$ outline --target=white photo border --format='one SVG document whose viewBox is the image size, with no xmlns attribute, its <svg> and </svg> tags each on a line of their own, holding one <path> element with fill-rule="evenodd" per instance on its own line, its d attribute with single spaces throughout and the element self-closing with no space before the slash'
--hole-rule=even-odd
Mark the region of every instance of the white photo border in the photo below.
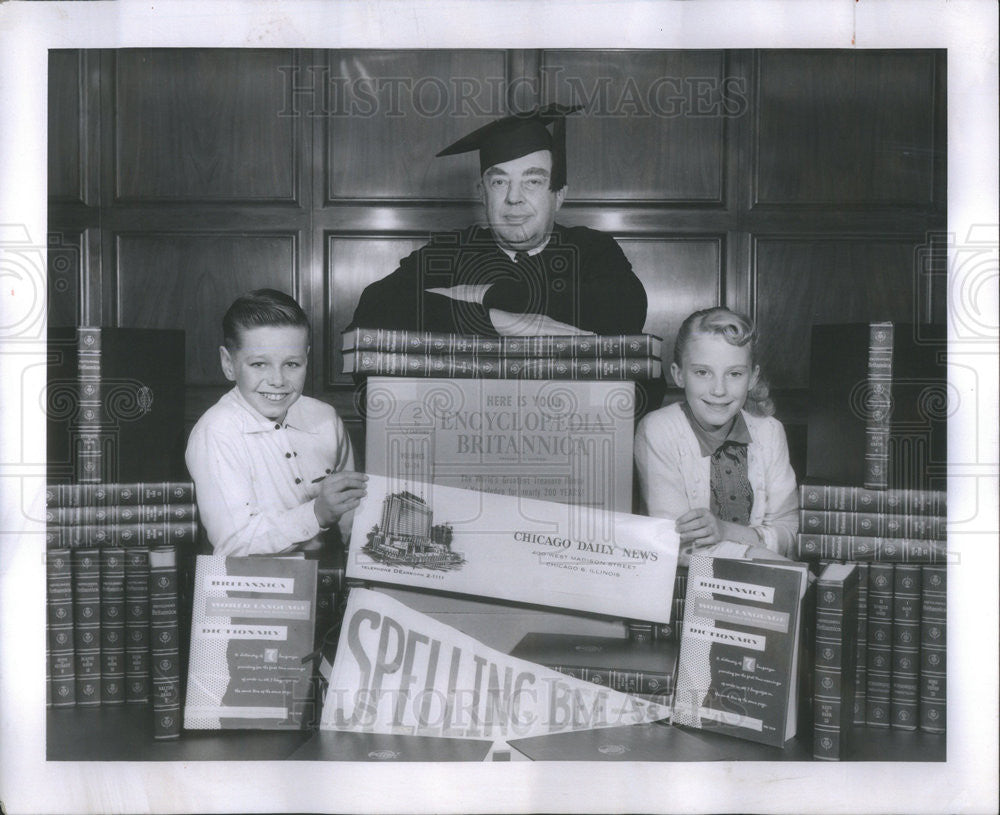
<svg viewBox="0 0 1000 815">
<path fill-rule="evenodd" d="M 0 457 L 0 800 L 8 813 L 47 812 L 794 812 L 988 812 L 996 809 L 998 708 L 997 547 L 997 5 L 993 2 L 830 0 L 823 2 L 581 2 L 577 0 L 371 0 L 367 2 L 122 2 L 0 2 L 0 260 L 3 264 L 0 310 L 0 378 L 3 401 Z M 974 513 L 955 538 L 962 559 L 950 584 L 948 760 L 942 763 L 684 763 L 603 765 L 564 763 L 350 765 L 294 762 L 90 763 L 45 762 L 44 647 L 44 592 L 43 529 L 25 518 L 38 517 L 43 495 L 36 465 L 45 460 L 42 400 L 22 396 L 44 359 L 44 340 L 25 340 L 44 318 L 45 266 L 11 265 L 11 258 L 44 246 L 46 231 L 46 51 L 51 48 L 106 48 L 139 46 L 454 48 L 536 47 L 611 48 L 948 48 L 948 230 L 957 240 L 949 261 L 950 368 L 963 404 L 950 425 L 951 509 Z M 963 247 L 983 251 L 976 262 L 964 260 Z"/>
</svg>

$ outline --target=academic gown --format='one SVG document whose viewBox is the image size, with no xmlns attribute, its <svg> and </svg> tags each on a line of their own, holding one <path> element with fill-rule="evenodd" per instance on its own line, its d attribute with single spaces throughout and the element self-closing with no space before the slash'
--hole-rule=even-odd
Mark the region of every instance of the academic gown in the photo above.
<svg viewBox="0 0 1000 815">
<path fill-rule="evenodd" d="M 566 227 L 556 224 L 544 250 L 515 264 L 499 247 L 487 227 L 473 226 L 459 232 L 438 234 L 403 260 L 395 272 L 365 288 L 355 311 L 351 327 L 383 328 L 497 335 L 487 311 L 494 308 L 517 313 L 539 313 L 590 332 L 601 334 L 641 333 L 646 315 L 647 295 L 618 244 L 607 234 L 584 227 Z M 465 303 L 443 294 L 428 293 L 428 289 L 492 283 L 482 303 Z"/>
<path fill-rule="evenodd" d="M 585 227 L 566 227 L 556 224 L 543 251 L 515 263 L 497 244 L 488 228 L 476 225 L 457 232 L 435 234 L 429 242 L 406 257 L 392 274 L 365 287 L 349 327 L 380 328 L 497 336 L 488 313 L 493 308 L 517 314 L 542 314 L 585 331 L 607 335 L 641 333 L 646 319 L 647 294 L 617 242 L 607 234 Z M 658 405 L 665 389 L 662 382 L 638 383 L 637 416 Z M 481 303 L 467 302 L 427 290 L 490 284 Z"/>
</svg>

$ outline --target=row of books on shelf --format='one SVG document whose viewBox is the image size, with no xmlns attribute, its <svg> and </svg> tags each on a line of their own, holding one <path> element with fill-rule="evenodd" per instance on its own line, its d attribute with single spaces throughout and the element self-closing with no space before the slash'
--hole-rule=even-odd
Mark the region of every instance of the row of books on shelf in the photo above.
<svg viewBox="0 0 1000 815">
<path fill-rule="evenodd" d="M 799 533 L 796 544 L 796 557 L 804 561 L 834 560 L 857 561 L 927 563 L 944 563 L 947 559 L 947 497 L 945 490 L 894 489 L 881 491 L 857 487 L 807 484 L 800 487 Z"/>
<path fill-rule="evenodd" d="M 152 706 L 155 738 L 167 739 L 179 736 L 181 719 L 181 647 L 182 619 L 178 577 L 180 560 L 198 540 L 198 515 L 192 482 L 53 484 L 46 489 L 47 599 L 49 701 L 53 707 L 138 704 Z"/>
<path fill-rule="evenodd" d="M 129 507 L 172 507 L 194 503 L 194 484 L 189 481 L 168 481 L 163 482 L 113 483 L 51 483 L 46 486 L 46 509 Z"/>
<path fill-rule="evenodd" d="M 816 585 L 814 716 L 814 756 L 834 760 L 843 756 L 852 729 L 861 726 L 944 733 L 946 729 L 946 674 L 947 576 L 945 565 L 889 563 L 831 563 L 824 565 Z"/>
<path fill-rule="evenodd" d="M 494 379 L 650 380 L 661 377 L 661 339 L 652 335 L 557 335 L 514 337 L 491 337 L 398 330 L 357 328 L 344 334 L 342 347 L 345 373 L 387 376 L 415 376 Z"/>
<path fill-rule="evenodd" d="M 176 544 L 149 546 L 138 545 L 127 549 L 119 546 L 49 549 L 47 561 L 48 603 L 48 662 L 51 706 L 56 707 L 153 703 L 155 738 L 172 738 L 179 735 L 181 690 L 180 685 L 180 632 Z"/>
</svg>

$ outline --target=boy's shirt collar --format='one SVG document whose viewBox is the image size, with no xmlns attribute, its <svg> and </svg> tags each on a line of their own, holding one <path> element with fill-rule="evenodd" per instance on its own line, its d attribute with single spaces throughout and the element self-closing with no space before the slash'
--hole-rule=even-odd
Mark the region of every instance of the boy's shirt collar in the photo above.
<svg viewBox="0 0 1000 815">
<path fill-rule="evenodd" d="M 254 433 L 265 432 L 286 427 L 309 433 L 315 433 L 318 431 L 306 419 L 303 412 L 302 396 L 292 404 L 281 422 L 269 419 L 261 414 L 246 401 L 238 387 L 234 386 L 231 391 L 236 403 L 241 409 L 242 429 L 244 433 Z"/>
<path fill-rule="evenodd" d="M 736 414 L 728 430 L 721 429 L 715 432 L 707 431 L 696 421 L 690 408 L 686 401 L 681 401 L 681 408 L 684 413 L 699 444 L 700 452 L 703 457 L 710 457 L 721 447 L 728 442 L 747 445 L 752 441 L 747 424 L 743 416 L 742 411 Z"/>
</svg>

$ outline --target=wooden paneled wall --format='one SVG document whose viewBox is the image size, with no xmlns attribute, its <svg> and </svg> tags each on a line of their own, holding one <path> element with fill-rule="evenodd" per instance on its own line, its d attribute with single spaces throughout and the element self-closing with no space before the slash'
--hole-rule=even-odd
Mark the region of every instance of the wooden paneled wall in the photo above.
<svg viewBox="0 0 1000 815">
<path fill-rule="evenodd" d="M 803 422 L 810 325 L 814 322 L 945 319 L 944 280 L 918 262 L 931 234 L 945 229 L 946 154 L 945 57 L 943 51 L 583 51 L 579 50 L 351 51 L 132 49 L 51 52 L 49 81 L 50 325 L 94 324 L 183 328 L 187 333 L 187 417 L 190 424 L 226 387 L 217 363 L 221 314 L 237 293 L 260 286 L 282 287 L 299 299 L 313 320 L 311 392 L 337 405 L 358 435 L 350 381 L 339 372 L 338 339 L 365 284 L 386 275 L 433 231 L 461 227 L 481 217 L 475 193 L 478 166 L 474 154 L 437 159 L 433 155 L 455 139 L 501 114 L 549 100 L 586 106 L 566 127 L 570 191 L 558 220 L 605 230 L 617 236 L 650 295 L 647 330 L 665 336 L 668 359 L 679 322 L 693 309 L 721 303 L 753 313 L 762 327 L 761 362 L 778 394 L 779 416 L 793 427 Z"/>
</svg>

